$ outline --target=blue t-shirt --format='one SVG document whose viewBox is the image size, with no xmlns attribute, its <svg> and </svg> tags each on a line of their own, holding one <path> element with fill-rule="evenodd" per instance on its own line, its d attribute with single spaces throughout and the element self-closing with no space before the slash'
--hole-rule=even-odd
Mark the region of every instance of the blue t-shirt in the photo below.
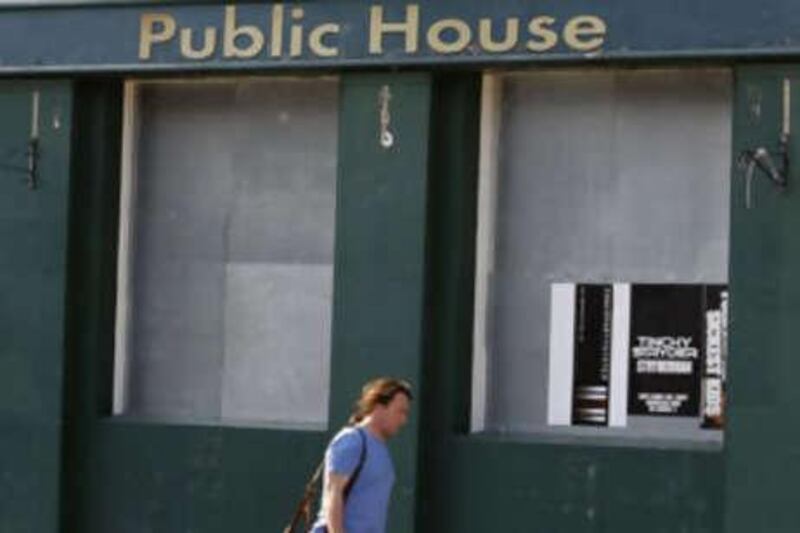
<svg viewBox="0 0 800 533">
<path fill-rule="evenodd" d="M 360 430 L 365 438 L 361 438 L 358 429 L 349 427 L 339 432 L 329 444 L 325 457 L 325 478 L 331 472 L 341 475 L 349 476 L 353 475 L 359 461 L 364 441 L 367 446 L 367 455 L 362 469 L 345 502 L 344 517 L 345 533 L 385 533 L 390 497 L 395 478 L 394 468 L 387 445 L 364 428 Z M 325 522 L 322 513 L 326 503 L 324 497 L 319 517 L 312 531 L 316 533 L 324 530 Z"/>
</svg>

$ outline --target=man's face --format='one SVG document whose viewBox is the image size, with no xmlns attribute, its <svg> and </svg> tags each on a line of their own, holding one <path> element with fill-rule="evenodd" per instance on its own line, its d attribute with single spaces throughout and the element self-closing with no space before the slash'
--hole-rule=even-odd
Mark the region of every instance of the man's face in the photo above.
<svg viewBox="0 0 800 533">
<path fill-rule="evenodd" d="M 381 428 L 385 437 L 391 437 L 398 433 L 401 428 L 406 424 L 408 418 L 410 407 L 410 403 L 408 397 L 404 394 L 398 392 L 386 406 L 380 406 Z"/>
</svg>

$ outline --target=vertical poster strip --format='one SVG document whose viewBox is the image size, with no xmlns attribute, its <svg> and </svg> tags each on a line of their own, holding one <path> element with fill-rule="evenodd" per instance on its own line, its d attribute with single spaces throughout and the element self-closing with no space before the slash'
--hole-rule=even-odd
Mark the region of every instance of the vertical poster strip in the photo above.
<svg viewBox="0 0 800 533">
<path fill-rule="evenodd" d="M 615 283 L 613 287 L 613 310 L 611 348 L 611 366 L 609 412 L 609 426 L 616 427 L 627 427 L 629 354 L 631 296 L 631 285 L 627 283 Z"/>
<path fill-rule="evenodd" d="M 608 424 L 613 298 L 613 287 L 609 284 L 579 284 L 576 289 L 574 347 L 575 358 L 572 421 L 574 425 L 585 425 L 604 426 Z"/>
<path fill-rule="evenodd" d="M 556 283 L 551 286 L 551 302 L 549 352 L 548 413 L 548 424 L 558 426 L 570 425 L 572 420 L 573 373 L 575 309 L 575 283 Z"/>
<path fill-rule="evenodd" d="M 728 291 L 726 287 L 721 285 L 710 285 L 705 288 L 704 301 L 705 338 L 704 347 L 702 389 L 702 416 L 701 427 L 705 429 L 722 429 L 724 425 L 725 365 L 727 357 L 728 301 Z"/>
</svg>

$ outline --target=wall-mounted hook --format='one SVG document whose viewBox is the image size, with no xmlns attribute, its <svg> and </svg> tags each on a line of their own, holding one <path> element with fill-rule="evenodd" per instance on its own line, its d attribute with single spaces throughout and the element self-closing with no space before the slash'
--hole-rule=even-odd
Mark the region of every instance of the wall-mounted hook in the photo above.
<svg viewBox="0 0 800 533">
<path fill-rule="evenodd" d="M 774 158 L 768 148 L 764 146 L 743 150 L 737 158 L 737 166 L 744 172 L 745 186 L 745 204 L 747 209 L 751 208 L 753 204 L 752 196 L 753 182 L 756 175 L 762 175 L 769 179 L 773 184 L 781 190 L 785 190 L 788 185 L 790 166 L 789 147 L 791 136 L 791 83 L 790 79 L 785 79 L 783 85 L 783 103 L 782 126 Z"/>
<path fill-rule="evenodd" d="M 390 130 L 391 123 L 390 102 L 392 97 L 390 89 L 388 85 L 384 85 L 379 92 L 378 98 L 379 106 L 379 144 L 385 149 L 389 149 L 394 145 L 395 139 L 395 134 Z"/>
<path fill-rule="evenodd" d="M 40 92 L 36 89 L 32 94 L 31 117 L 30 136 L 25 151 L 27 162 L 25 166 L 20 165 L 0 163 L 0 169 L 3 169 L 26 174 L 26 182 L 29 189 L 34 190 L 38 188 L 38 166 L 40 157 L 39 134 L 40 108 Z"/>
<path fill-rule="evenodd" d="M 28 145 L 28 181 L 28 188 L 34 191 L 38 186 L 38 171 L 39 149 L 39 132 L 40 98 L 40 91 L 34 90 L 32 97 L 32 107 L 31 128 L 30 137 Z"/>
<path fill-rule="evenodd" d="M 752 149 L 742 151 L 738 158 L 738 167 L 744 172 L 745 186 L 745 200 L 746 208 L 750 209 L 753 205 L 752 193 L 753 181 L 756 175 L 762 175 L 766 177 L 781 190 L 785 190 L 788 184 L 789 159 L 788 154 L 788 138 L 782 135 L 778 151 L 778 165 L 774 160 L 768 149 L 762 146 Z M 757 170 L 762 171 L 757 174 Z"/>
</svg>

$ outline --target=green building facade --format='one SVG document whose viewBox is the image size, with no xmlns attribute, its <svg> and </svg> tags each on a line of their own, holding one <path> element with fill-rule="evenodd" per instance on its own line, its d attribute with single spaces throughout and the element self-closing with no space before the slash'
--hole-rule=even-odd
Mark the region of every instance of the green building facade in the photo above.
<svg viewBox="0 0 800 533">
<path fill-rule="evenodd" d="M 3 3 L 0 13 L 0 533 L 281 532 L 330 437 L 344 424 L 362 383 L 376 375 L 405 376 L 417 390 L 411 422 L 391 446 L 397 473 L 388 530 L 392 532 L 795 532 L 800 526 L 792 479 L 800 472 L 799 389 L 792 377 L 800 365 L 792 335 L 800 322 L 800 194 L 800 145 L 793 134 L 800 122 L 800 7 L 787 0 L 765 2 L 499 1 L 233 3 L 129 1 Z M 655 285 L 672 294 L 722 286 L 731 306 L 714 347 L 706 295 L 694 351 L 641 351 L 663 371 L 641 371 L 633 343 L 643 343 L 636 291 Z M 672 331 L 694 300 L 650 300 L 657 331 Z M 588 400 L 601 419 L 579 419 L 583 370 L 606 391 Z M 604 325 L 586 318 L 585 287 L 605 287 Z M 581 353 L 583 326 L 599 333 L 601 349 Z M 688 376 L 687 380 L 645 381 L 651 375 Z M 570 341 L 566 360 L 557 339 Z"/>
</svg>

